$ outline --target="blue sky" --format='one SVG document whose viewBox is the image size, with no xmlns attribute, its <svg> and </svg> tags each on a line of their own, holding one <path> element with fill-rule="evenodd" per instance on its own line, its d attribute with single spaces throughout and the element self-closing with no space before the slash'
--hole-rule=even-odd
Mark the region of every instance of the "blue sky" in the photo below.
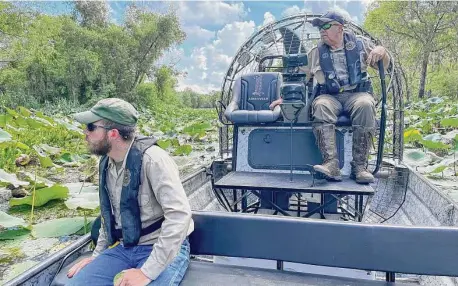
<svg viewBox="0 0 458 286">
<path fill-rule="evenodd" d="M 165 64 L 178 62 L 176 68 L 187 73 L 186 77 L 179 77 L 178 89 L 190 88 L 198 92 L 204 93 L 221 88 L 222 80 L 238 48 L 242 44 L 258 29 L 264 24 L 270 21 L 277 20 L 294 13 L 305 11 L 320 15 L 329 9 L 339 10 L 357 23 L 362 23 L 366 6 L 371 0 L 356 1 L 330 0 L 326 1 L 186 1 L 180 2 L 176 1 L 108 1 L 111 11 L 111 21 L 118 23 L 122 23 L 125 9 L 130 3 L 135 2 L 137 5 L 153 11 L 164 12 L 171 6 L 175 9 L 180 20 L 183 29 L 188 36 L 182 45 L 173 48 L 164 55 L 160 62 Z M 69 6 L 64 2 L 55 1 L 49 2 L 37 2 L 31 4 L 38 9 L 46 13 L 52 14 L 69 13 Z"/>
</svg>

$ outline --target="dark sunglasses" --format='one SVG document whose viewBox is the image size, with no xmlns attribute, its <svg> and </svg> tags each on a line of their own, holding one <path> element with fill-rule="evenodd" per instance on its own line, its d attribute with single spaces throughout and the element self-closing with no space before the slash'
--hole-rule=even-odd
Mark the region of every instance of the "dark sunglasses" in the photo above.
<svg viewBox="0 0 458 286">
<path fill-rule="evenodd" d="M 99 125 L 97 125 L 93 123 L 90 123 L 86 125 L 86 129 L 90 132 L 92 132 L 97 128 L 102 128 L 107 130 L 111 130 L 112 129 L 105 126 Z"/>
<path fill-rule="evenodd" d="M 327 23 L 318 28 L 321 30 L 326 30 L 330 29 L 333 25 L 336 25 L 334 24 Z"/>
</svg>

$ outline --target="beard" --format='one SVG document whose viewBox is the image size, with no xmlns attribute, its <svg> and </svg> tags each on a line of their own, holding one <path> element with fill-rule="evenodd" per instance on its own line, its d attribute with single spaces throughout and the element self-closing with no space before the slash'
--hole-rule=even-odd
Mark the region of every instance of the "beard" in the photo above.
<svg viewBox="0 0 458 286">
<path fill-rule="evenodd" d="M 97 142 L 95 142 L 89 143 L 88 147 L 90 152 L 93 154 L 101 156 L 105 156 L 106 155 L 111 151 L 112 145 L 108 140 L 108 137 L 105 133 L 105 137 L 101 140 Z"/>
</svg>

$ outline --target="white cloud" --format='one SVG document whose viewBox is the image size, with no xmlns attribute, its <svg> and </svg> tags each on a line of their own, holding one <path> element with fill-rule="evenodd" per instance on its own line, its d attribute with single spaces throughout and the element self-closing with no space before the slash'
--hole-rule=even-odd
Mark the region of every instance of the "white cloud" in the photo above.
<svg viewBox="0 0 458 286">
<path fill-rule="evenodd" d="M 213 42 L 214 48 L 221 50 L 224 54 L 233 56 L 243 42 L 247 40 L 250 35 L 254 32 L 255 24 L 253 20 L 248 22 L 244 21 L 245 22 L 235 22 L 230 24 L 226 24 L 222 29 L 217 32 L 217 39 Z"/>
<path fill-rule="evenodd" d="M 262 25 L 265 25 L 275 21 L 275 16 L 270 12 L 265 12 L 264 15 L 264 20 Z"/>
<path fill-rule="evenodd" d="M 192 24 L 201 26 L 209 24 L 212 25 L 219 25 L 228 23 L 239 20 L 247 15 L 244 4 L 242 3 L 234 3 L 230 4 L 219 1 L 192 1 L 186 2 L 176 2 L 178 16 L 183 22 L 186 25 Z"/>
<path fill-rule="evenodd" d="M 186 88 L 190 88 L 197 92 L 206 93 L 211 91 L 220 89 L 225 74 L 232 60 L 239 48 L 252 34 L 255 28 L 255 23 L 252 21 L 236 22 L 238 21 L 226 25 L 216 33 L 216 39 L 210 43 L 201 47 L 194 48 L 189 56 L 185 58 L 180 63 L 183 71 L 187 71 L 187 76 L 179 79 L 178 90 L 182 90 Z"/>
<path fill-rule="evenodd" d="M 212 31 L 208 30 L 196 25 L 191 25 L 193 26 L 183 26 L 183 30 L 186 34 L 186 40 L 188 43 L 199 44 L 204 44 L 213 39 L 215 35 L 215 31 Z"/>
<path fill-rule="evenodd" d="M 286 8 L 281 14 L 281 17 L 287 17 L 296 14 L 300 13 L 311 12 L 309 9 L 301 8 L 300 8 L 296 5 Z"/>
<path fill-rule="evenodd" d="M 334 11 L 339 13 L 344 16 L 347 20 L 351 20 L 354 21 L 354 19 L 347 10 L 337 5 L 335 5 L 328 11 Z M 357 21 L 357 16 L 356 19 Z"/>
</svg>

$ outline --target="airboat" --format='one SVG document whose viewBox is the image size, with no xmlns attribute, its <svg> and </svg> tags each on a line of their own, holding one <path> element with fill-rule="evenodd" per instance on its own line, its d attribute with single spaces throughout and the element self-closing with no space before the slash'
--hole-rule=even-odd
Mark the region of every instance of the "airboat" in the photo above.
<svg viewBox="0 0 458 286">
<path fill-rule="evenodd" d="M 217 159 L 182 180 L 193 210 L 195 230 L 190 237 L 192 258 L 182 285 L 455 285 L 458 274 L 458 214 L 455 203 L 439 191 L 422 176 L 403 163 L 403 91 L 402 80 L 397 70 L 395 60 L 371 74 L 377 101 L 377 133 L 368 169 L 376 176 L 376 182 L 368 185 L 357 184 L 349 179 L 352 143 L 351 120 L 344 114 L 339 118 L 336 134 L 341 172 L 347 177 L 341 182 L 328 182 L 314 172 L 311 166 L 322 162 L 312 131 L 310 113 L 313 84 L 300 69 L 307 61 L 307 53 L 319 40 L 318 30 L 311 25 L 311 21 L 320 15 L 298 14 L 265 25 L 246 40 L 234 57 L 223 80 L 221 95 L 217 109 L 220 123 L 219 132 L 219 155 Z M 5 285 L 66 285 L 66 271 L 79 260 L 90 255 L 98 235 L 98 227 L 95 223 L 91 232 L 10 281 Z M 354 23 L 349 23 L 346 28 L 377 43 L 375 38 Z M 269 104 L 281 96 L 285 99 L 282 105 L 270 111 Z"/>
</svg>

